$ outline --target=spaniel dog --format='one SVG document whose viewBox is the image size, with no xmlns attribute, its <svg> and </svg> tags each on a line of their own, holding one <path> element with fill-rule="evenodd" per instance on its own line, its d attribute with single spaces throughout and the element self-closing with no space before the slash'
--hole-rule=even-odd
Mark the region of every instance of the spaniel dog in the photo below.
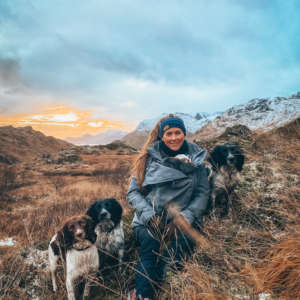
<svg viewBox="0 0 300 300">
<path fill-rule="evenodd" d="M 122 207 L 116 199 L 112 198 L 107 198 L 105 199 L 97 199 L 87 210 L 86 214 L 91 217 L 96 224 L 95 231 L 97 235 L 96 246 L 98 249 L 100 254 L 103 259 L 103 263 L 107 264 L 108 260 L 110 262 L 119 263 L 119 269 L 120 269 L 124 254 L 124 237 L 123 224 L 121 219 L 122 217 Z"/>
<path fill-rule="evenodd" d="M 64 223 L 62 227 L 52 238 L 48 248 L 49 262 L 53 288 L 55 293 L 57 290 L 56 278 L 55 274 L 60 260 L 64 263 L 66 278 L 66 285 L 68 297 L 68 300 L 75 300 L 77 295 L 76 286 L 77 282 L 82 279 L 86 280 L 84 288 L 83 297 L 88 297 L 90 289 L 90 275 L 94 275 L 98 272 L 99 264 L 99 258 L 97 249 L 95 243 L 97 237 L 95 231 L 95 222 L 88 216 L 85 215 L 81 216 L 75 216 L 70 218 Z"/>
<path fill-rule="evenodd" d="M 241 172 L 244 163 L 245 157 L 237 143 L 227 143 L 223 145 L 217 145 L 212 151 L 209 155 L 208 160 L 210 164 L 209 178 L 210 188 L 210 197 L 209 206 L 208 210 L 213 210 L 217 216 L 223 217 L 228 214 L 231 203 L 231 196 L 235 188 L 239 181 L 239 172 Z"/>
</svg>

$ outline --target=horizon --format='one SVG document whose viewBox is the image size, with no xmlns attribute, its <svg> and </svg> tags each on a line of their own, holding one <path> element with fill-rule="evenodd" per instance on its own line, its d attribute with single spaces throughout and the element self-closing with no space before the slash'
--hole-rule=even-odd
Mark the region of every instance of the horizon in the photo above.
<svg viewBox="0 0 300 300">
<path fill-rule="evenodd" d="M 194 115 L 198 112 L 222 112 L 234 106 L 246 103 L 255 98 L 288 97 L 299 92 L 300 66 L 300 39 L 297 31 L 300 26 L 300 2 L 296 0 L 278 1 L 255 0 L 248 2 L 217 0 L 213 3 L 189 1 L 184 2 L 166 0 L 162 3 L 119 0 L 113 6 L 103 2 L 60 1 L 56 0 L 39 2 L 28 0 L 3 0 L 0 4 L 0 125 L 30 126 L 46 134 L 58 137 L 77 137 L 87 134 L 95 135 L 109 129 L 132 131 L 142 120 L 154 118 L 162 113 L 179 112 Z"/>
<path fill-rule="evenodd" d="M 105 120 L 93 122 L 88 120 L 87 116 L 90 116 L 90 112 L 86 112 L 77 111 L 73 108 L 61 105 L 56 107 L 44 108 L 44 113 L 29 115 L 20 115 L 4 119 L 0 117 L 0 127 L 11 126 L 18 128 L 30 127 L 34 130 L 40 131 L 47 136 L 51 136 L 68 141 L 90 137 L 100 136 L 105 133 L 111 131 L 120 131 L 127 134 L 135 131 L 143 121 L 152 121 L 158 119 L 167 113 L 161 113 L 148 119 L 140 120 L 135 127 L 129 127 L 128 124 L 120 122 L 113 122 Z M 278 96 L 273 98 L 254 98 L 243 104 L 238 104 L 227 108 L 223 111 L 209 113 L 205 112 L 181 113 L 183 112 L 168 112 L 168 113 L 181 114 L 187 115 L 196 119 L 197 114 L 207 114 L 208 117 L 225 113 L 235 107 L 247 105 L 250 101 L 255 100 L 274 99 L 278 98 L 291 99 L 299 98 L 300 94 L 300 91 L 287 97 Z M 61 128 L 56 131 L 57 126 Z M 73 133 L 73 135 L 69 135 L 66 133 Z M 71 131 L 65 130 L 71 128 Z M 78 135 L 74 135 L 76 131 Z"/>
</svg>

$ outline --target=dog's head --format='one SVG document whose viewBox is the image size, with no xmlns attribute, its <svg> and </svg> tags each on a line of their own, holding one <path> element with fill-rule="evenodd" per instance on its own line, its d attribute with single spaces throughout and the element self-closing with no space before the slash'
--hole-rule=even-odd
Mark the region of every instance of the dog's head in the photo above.
<svg viewBox="0 0 300 300">
<path fill-rule="evenodd" d="M 223 145 L 217 145 L 210 154 L 208 161 L 210 162 L 215 170 L 219 169 L 222 166 L 234 166 L 239 172 L 242 170 L 245 158 L 238 144 L 236 143 L 227 143 Z"/>
<path fill-rule="evenodd" d="M 82 241 L 87 240 L 93 243 L 96 241 L 95 227 L 96 225 L 92 218 L 86 215 L 76 216 L 70 218 L 63 224 L 62 228 L 58 231 L 57 235 L 57 239 L 59 240 L 60 247 L 67 249 L 71 247 L 75 244 Z"/>
<path fill-rule="evenodd" d="M 123 211 L 121 206 L 117 200 L 113 198 L 107 198 L 105 199 L 99 199 L 94 202 L 87 211 L 87 215 L 91 217 L 97 224 L 106 221 L 112 221 L 115 227 L 120 223 Z"/>
</svg>

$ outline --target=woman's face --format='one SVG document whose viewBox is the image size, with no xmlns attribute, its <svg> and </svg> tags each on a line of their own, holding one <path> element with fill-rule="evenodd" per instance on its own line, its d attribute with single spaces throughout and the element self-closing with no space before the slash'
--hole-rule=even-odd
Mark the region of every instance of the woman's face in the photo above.
<svg viewBox="0 0 300 300">
<path fill-rule="evenodd" d="M 179 128 L 169 128 L 164 134 L 162 138 L 162 140 L 168 148 L 169 148 L 174 151 L 175 151 L 179 150 L 183 143 L 185 138 L 184 132 Z"/>
</svg>

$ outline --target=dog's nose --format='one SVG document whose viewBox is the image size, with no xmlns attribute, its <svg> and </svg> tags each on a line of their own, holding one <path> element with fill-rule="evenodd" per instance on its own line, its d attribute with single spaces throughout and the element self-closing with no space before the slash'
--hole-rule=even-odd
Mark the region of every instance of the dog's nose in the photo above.
<svg viewBox="0 0 300 300">
<path fill-rule="evenodd" d="M 100 219 L 103 219 L 107 217 L 107 212 L 102 212 L 100 215 Z"/>
<path fill-rule="evenodd" d="M 233 162 L 234 160 L 234 155 L 231 153 L 229 153 L 227 157 L 227 159 L 229 162 Z"/>
<path fill-rule="evenodd" d="M 75 233 L 76 237 L 79 238 L 84 238 L 85 236 L 84 235 L 84 231 L 82 230 L 77 230 Z"/>
</svg>

